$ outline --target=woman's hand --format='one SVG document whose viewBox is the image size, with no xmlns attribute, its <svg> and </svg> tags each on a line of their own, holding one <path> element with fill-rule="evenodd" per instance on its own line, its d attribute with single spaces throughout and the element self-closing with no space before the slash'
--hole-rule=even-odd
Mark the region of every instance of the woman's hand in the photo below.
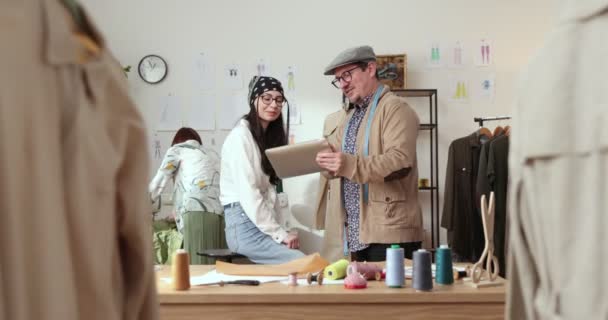
<svg viewBox="0 0 608 320">
<path fill-rule="evenodd" d="M 297 232 L 295 231 L 290 231 L 287 236 L 283 241 L 283 245 L 284 243 L 288 248 L 293 249 L 298 249 L 299 247 L 299 237 Z"/>
</svg>

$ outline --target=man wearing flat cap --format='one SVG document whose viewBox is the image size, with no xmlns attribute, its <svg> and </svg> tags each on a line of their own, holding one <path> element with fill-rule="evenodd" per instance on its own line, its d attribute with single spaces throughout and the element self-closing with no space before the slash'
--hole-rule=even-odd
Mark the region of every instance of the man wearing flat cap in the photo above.
<svg viewBox="0 0 608 320">
<path fill-rule="evenodd" d="M 369 45 L 343 50 L 326 68 L 324 74 L 333 76 L 332 85 L 341 90 L 347 100 L 348 106 L 345 120 L 328 139 L 332 146 L 332 150 L 326 150 L 317 154 L 316 160 L 327 178 L 340 178 L 341 187 L 333 190 L 331 196 L 341 198 L 339 214 L 343 216 L 344 225 L 342 236 L 346 237 L 345 252 L 350 252 L 352 261 L 385 261 L 387 248 L 398 243 L 404 250 L 405 256 L 411 259 L 413 251 L 421 247 L 423 238 L 422 215 L 418 201 L 416 140 L 418 135 L 419 119 L 414 110 L 400 97 L 391 92 L 389 88 L 380 83 L 376 74 L 377 68 L 375 53 Z"/>
</svg>

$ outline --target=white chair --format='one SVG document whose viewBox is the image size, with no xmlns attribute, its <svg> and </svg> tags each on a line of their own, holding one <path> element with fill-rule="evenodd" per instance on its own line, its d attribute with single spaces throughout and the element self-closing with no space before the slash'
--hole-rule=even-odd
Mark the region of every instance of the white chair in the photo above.
<svg viewBox="0 0 608 320">
<path fill-rule="evenodd" d="M 314 217 L 315 213 L 313 208 L 309 206 L 301 204 L 295 204 L 291 206 L 291 226 L 298 231 L 300 242 L 300 250 L 306 254 L 311 254 L 316 252 L 320 252 L 322 244 L 322 232 L 314 229 Z"/>
</svg>

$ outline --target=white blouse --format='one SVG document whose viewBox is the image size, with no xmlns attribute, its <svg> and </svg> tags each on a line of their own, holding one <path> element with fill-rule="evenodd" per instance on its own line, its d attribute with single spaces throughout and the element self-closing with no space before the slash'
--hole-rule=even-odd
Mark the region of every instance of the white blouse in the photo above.
<svg viewBox="0 0 608 320">
<path fill-rule="evenodd" d="M 223 145 L 221 155 L 220 200 L 223 206 L 238 201 L 251 221 L 264 233 L 272 237 L 277 243 L 281 243 L 287 235 L 287 231 L 282 225 L 282 217 L 280 213 L 280 207 L 275 186 L 270 183 L 269 178 L 262 170 L 260 151 L 249 129 L 249 123 L 242 119 L 227 137 Z"/>
</svg>

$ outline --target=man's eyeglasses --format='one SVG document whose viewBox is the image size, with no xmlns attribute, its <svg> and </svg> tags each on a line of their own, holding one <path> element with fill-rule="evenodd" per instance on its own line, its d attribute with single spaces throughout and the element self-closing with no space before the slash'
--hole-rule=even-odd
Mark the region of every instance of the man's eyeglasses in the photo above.
<svg viewBox="0 0 608 320">
<path fill-rule="evenodd" d="M 339 89 L 340 89 L 340 82 L 343 81 L 347 83 L 348 83 L 352 80 L 352 76 L 351 71 L 355 70 L 356 69 L 361 67 L 357 66 L 345 71 L 344 71 L 340 77 L 337 77 L 331 82 L 333 86 Z"/>
<path fill-rule="evenodd" d="M 275 98 L 271 97 L 273 96 L 269 94 L 265 94 L 260 96 L 261 101 L 266 105 L 268 105 L 268 106 L 272 104 L 272 101 L 275 101 L 276 105 L 280 107 L 282 106 L 285 101 L 285 98 L 282 96 L 278 96 Z"/>
</svg>

